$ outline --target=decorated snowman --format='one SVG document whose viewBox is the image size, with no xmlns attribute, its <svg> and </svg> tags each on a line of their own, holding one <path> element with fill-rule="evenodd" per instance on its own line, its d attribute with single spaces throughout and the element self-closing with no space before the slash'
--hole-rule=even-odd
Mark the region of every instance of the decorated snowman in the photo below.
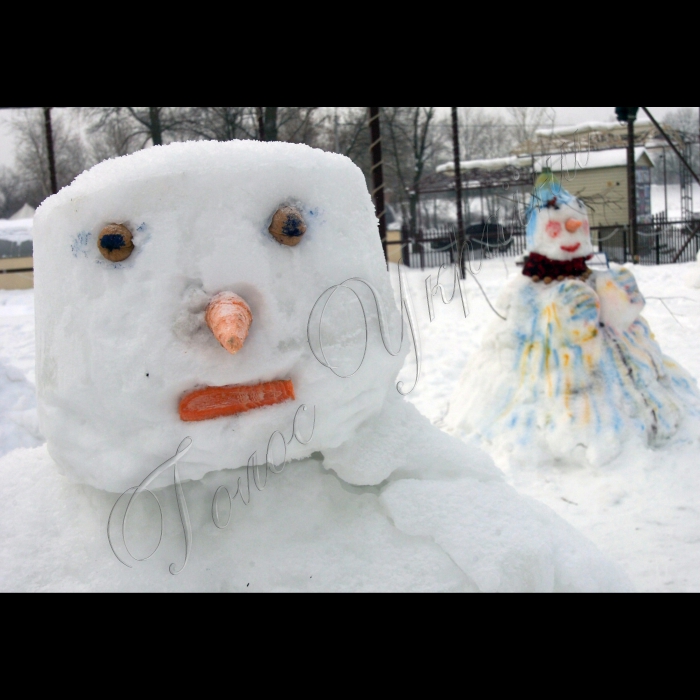
<svg viewBox="0 0 700 700">
<path fill-rule="evenodd" d="M 549 173 L 543 174 L 537 182 L 527 214 L 528 255 L 522 273 L 506 287 L 499 301 L 506 320 L 496 320 L 487 332 L 482 348 L 468 365 L 453 398 L 447 420 L 450 431 L 460 434 L 476 431 L 516 460 L 534 461 L 569 457 L 588 463 L 604 463 L 617 455 L 625 439 L 633 434 L 651 446 L 659 446 L 675 435 L 686 416 L 700 414 L 700 396 L 695 380 L 661 351 L 641 313 L 646 305 L 632 273 L 625 267 L 595 272 L 586 265 L 593 253 L 586 204 L 571 194 Z"/>
<path fill-rule="evenodd" d="M 219 587 L 255 564 L 256 579 L 264 590 L 367 590 L 396 588 L 418 590 L 619 590 L 628 584 L 592 547 L 548 510 L 517 495 L 486 455 L 430 425 L 397 391 L 397 376 L 410 349 L 410 337 L 396 303 L 378 234 L 375 212 L 362 172 L 347 158 L 298 145 L 249 142 L 199 143 L 164 146 L 98 165 L 43 205 L 35 220 L 37 345 L 37 384 L 41 425 L 54 463 L 71 480 L 115 495 L 144 483 L 160 464 L 179 467 L 178 507 L 191 510 L 192 547 L 210 553 L 181 576 L 199 576 L 199 587 Z M 225 527 L 226 493 L 253 505 L 246 509 L 234 498 L 236 527 L 228 540 L 216 530 Z M 108 570 L 106 541 L 96 552 L 89 572 Z M 128 588 L 131 572 L 124 568 L 111 574 Z M 59 519 L 85 506 L 57 505 Z M 56 538 L 71 527 L 69 520 L 49 533 Z M 249 464 L 260 465 L 251 480 Z"/>
</svg>

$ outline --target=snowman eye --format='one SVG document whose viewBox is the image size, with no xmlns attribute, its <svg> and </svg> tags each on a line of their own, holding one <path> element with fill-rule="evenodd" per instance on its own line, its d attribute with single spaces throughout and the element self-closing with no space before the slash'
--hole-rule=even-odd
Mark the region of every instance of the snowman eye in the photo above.
<svg viewBox="0 0 700 700">
<path fill-rule="evenodd" d="M 282 205 L 276 212 L 273 217 L 269 230 L 270 234 L 281 244 L 293 247 L 299 243 L 306 232 L 307 227 L 301 214 L 296 208 L 286 205 Z"/>
<path fill-rule="evenodd" d="M 546 230 L 550 237 L 555 238 L 559 236 L 562 231 L 562 226 L 560 222 L 551 221 L 546 225 Z"/>
<path fill-rule="evenodd" d="M 133 253 L 134 249 L 133 237 L 131 231 L 121 224 L 110 224 L 103 229 L 100 234 L 98 240 L 98 248 L 100 252 L 105 258 L 111 262 L 121 262 L 125 260 Z"/>
</svg>

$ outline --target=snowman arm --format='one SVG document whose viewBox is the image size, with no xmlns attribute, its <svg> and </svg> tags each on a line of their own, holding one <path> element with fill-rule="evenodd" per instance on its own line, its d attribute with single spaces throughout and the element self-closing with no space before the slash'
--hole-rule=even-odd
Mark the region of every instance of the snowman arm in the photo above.
<svg viewBox="0 0 700 700">
<path fill-rule="evenodd" d="M 323 450 L 325 469 L 332 469 L 345 482 L 359 486 L 377 485 L 391 478 L 427 478 L 438 479 L 460 477 L 471 477 L 484 482 L 501 478 L 501 474 L 485 454 L 470 448 L 461 441 L 448 435 L 433 425 L 410 403 L 396 393 L 388 396 L 380 414 L 369 419 L 358 428 L 354 436 L 338 448 Z"/>
<path fill-rule="evenodd" d="M 629 270 L 624 268 L 617 270 L 612 270 L 596 274 L 595 285 L 601 306 L 601 322 L 619 332 L 626 332 L 643 312 L 645 305 L 645 300 L 638 287 L 635 277 Z"/>
<path fill-rule="evenodd" d="M 586 325 L 597 323 L 599 314 L 598 301 L 596 294 L 586 284 L 576 281 L 569 281 L 562 284 L 558 291 L 557 301 L 559 306 L 564 312 L 569 314 L 570 321 L 573 323 L 580 323 Z"/>
</svg>

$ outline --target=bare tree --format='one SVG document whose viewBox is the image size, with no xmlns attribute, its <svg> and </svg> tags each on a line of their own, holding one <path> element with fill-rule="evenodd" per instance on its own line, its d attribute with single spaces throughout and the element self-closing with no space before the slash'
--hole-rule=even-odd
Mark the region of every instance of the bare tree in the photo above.
<svg viewBox="0 0 700 700">
<path fill-rule="evenodd" d="M 517 143 L 529 141 L 534 139 L 536 131 L 544 125 L 546 119 L 547 111 L 547 107 L 507 107 L 506 109 L 514 125 L 514 137 Z"/>
<path fill-rule="evenodd" d="M 187 133 L 197 139 L 224 141 L 240 139 L 258 139 L 258 129 L 255 108 L 251 107 L 190 107 L 184 117 Z"/>
<path fill-rule="evenodd" d="M 12 123 L 16 136 L 17 149 L 16 154 L 16 171 L 26 195 L 29 204 L 36 206 L 52 193 L 52 188 L 48 160 L 48 153 L 43 113 L 39 110 L 27 109 L 14 118 Z M 75 112 L 65 110 L 53 116 L 53 135 L 58 189 L 67 185 L 90 164 L 83 141 L 75 127 Z"/>
<path fill-rule="evenodd" d="M 664 124 L 671 128 L 673 135 L 688 143 L 695 143 L 698 139 L 698 121 L 696 108 L 691 107 L 680 107 L 664 115 Z M 684 166 L 671 149 L 665 149 L 663 153 L 666 160 L 666 173 L 668 182 L 676 184 L 680 181 L 681 170 Z M 664 167 L 661 152 L 656 151 L 655 156 L 654 182 L 658 184 L 663 183 Z M 687 154 L 691 165 L 696 173 L 700 171 L 700 153 L 697 147 L 690 147 Z"/>
<path fill-rule="evenodd" d="M 319 147 L 347 156 L 353 160 L 358 166 L 369 174 L 370 163 L 369 158 L 370 140 L 368 122 L 368 107 L 336 107 L 331 110 L 327 108 L 320 108 L 325 111 L 317 124 Z"/>
<path fill-rule="evenodd" d="M 27 195 L 26 188 L 23 187 L 21 180 L 17 173 L 6 167 L 0 168 L 0 219 L 4 219 L 10 217 L 22 207 L 27 201 Z"/>
<path fill-rule="evenodd" d="M 100 162 L 107 159 L 126 155 L 136 150 L 136 142 L 133 125 L 130 118 L 124 113 L 114 113 L 108 117 L 101 117 L 90 125 L 86 135 L 90 150 L 90 155 L 93 162 Z"/>
<path fill-rule="evenodd" d="M 382 128 L 388 138 L 385 138 L 388 161 L 387 173 L 394 178 L 398 187 L 405 195 L 402 209 L 408 203 L 408 216 L 403 217 L 409 221 L 412 235 L 416 231 L 418 223 L 418 211 L 420 196 L 419 184 L 430 161 L 434 160 L 443 145 L 436 134 L 436 107 L 385 107 L 382 111 L 383 122 Z"/>
<path fill-rule="evenodd" d="M 260 115 L 264 131 L 264 141 L 282 141 L 315 145 L 316 141 L 320 139 L 320 125 L 327 117 L 318 114 L 319 107 L 261 107 L 256 109 L 260 111 Z"/>
<path fill-rule="evenodd" d="M 120 135 L 121 150 L 128 152 L 144 148 L 149 142 L 155 145 L 162 145 L 168 142 L 178 140 L 185 134 L 187 127 L 187 108 L 177 107 L 95 107 L 87 110 L 91 134 L 111 129 L 116 130 Z"/>
<path fill-rule="evenodd" d="M 513 125 L 507 123 L 502 115 L 489 112 L 479 107 L 462 107 L 459 114 L 460 120 L 460 145 L 464 160 L 479 160 L 506 156 L 514 144 L 515 137 Z M 446 119 L 444 127 L 446 132 L 452 128 Z"/>
</svg>

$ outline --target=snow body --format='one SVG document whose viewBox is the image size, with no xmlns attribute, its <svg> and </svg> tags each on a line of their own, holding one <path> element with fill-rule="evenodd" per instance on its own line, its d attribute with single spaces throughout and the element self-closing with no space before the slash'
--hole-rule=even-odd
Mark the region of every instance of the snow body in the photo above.
<svg viewBox="0 0 700 700">
<path fill-rule="evenodd" d="M 397 393 L 396 377 L 410 346 L 406 340 L 398 353 L 399 320 L 383 258 L 373 206 L 361 172 L 346 158 L 295 145 L 238 142 L 180 144 L 158 148 L 99 165 L 46 203 L 36 215 L 37 382 L 40 418 L 48 449 L 11 453 L 0 467 L 11 486 L 0 497 L 4 589 L 163 590 L 243 590 L 244 571 L 255 565 L 258 590 L 427 590 L 536 591 L 625 590 L 630 586 L 623 575 L 565 523 L 508 487 L 488 456 L 437 430 Z M 194 445 L 179 465 L 193 528 L 192 560 L 181 577 L 170 578 L 166 567 L 125 569 L 95 533 L 104 528 L 117 492 L 136 485 L 174 452 L 185 435 Z M 234 504 L 234 526 L 223 535 L 212 523 L 212 498 L 224 484 L 232 493 L 253 450 L 261 463 L 274 430 L 291 439 L 292 419 L 303 404 L 316 410 L 316 428 L 308 445 L 292 439 L 286 454 L 291 462 L 280 476 L 270 472 L 264 493 L 253 492 L 251 507 Z M 280 379 L 293 380 L 297 401 L 226 418 L 184 425 L 177 415 L 180 396 L 199 385 L 247 384 Z M 365 285 L 352 287 L 362 299 L 370 330 L 367 357 L 354 374 L 363 353 L 362 308 L 354 295 L 343 288 L 329 304 L 323 334 L 328 362 L 343 379 L 315 359 L 307 337 L 310 312 L 324 291 L 352 277 L 371 283 L 384 311 L 389 354 L 380 339 L 373 296 Z M 238 294 L 250 305 L 254 319 L 244 347 L 235 356 L 226 352 L 204 325 L 206 302 L 224 290 Z M 278 206 L 291 203 L 304 213 L 309 230 L 294 248 L 281 246 L 266 230 Z M 107 263 L 97 250 L 96 235 L 109 223 L 126 224 L 134 233 L 135 253 L 123 263 Z M 172 489 L 159 482 L 162 504 L 175 501 Z M 170 556 L 171 529 L 155 562 Z M 310 435 L 309 415 L 303 415 L 299 435 Z M 21 563 L 28 547 L 35 552 L 30 566 Z M 53 459 L 70 479 L 52 473 Z M 135 542 L 153 529 L 135 532 Z"/>
<path fill-rule="evenodd" d="M 671 359 L 663 355 L 641 313 L 646 305 L 633 274 L 625 268 L 596 272 L 584 277 L 545 282 L 520 274 L 504 290 L 498 303 L 505 320 L 496 320 L 486 333 L 481 351 L 471 358 L 454 395 L 445 425 L 456 434 L 478 432 L 487 440 L 514 454 L 515 462 L 571 458 L 594 464 L 606 463 L 618 455 L 626 438 L 637 435 L 651 447 L 660 446 L 676 434 L 685 416 L 700 417 L 700 394 L 695 380 Z M 549 182 L 535 188 L 528 221 L 528 248 L 551 261 L 566 263 L 592 251 L 585 205 L 555 183 Z"/>
<path fill-rule="evenodd" d="M 688 274 L 688 281 L 689 285 L 696 288 L 700 288 L 700 253 L 698 253 L 697 260 L 697 264 L 693 270 Z"/>
<path fill-rule="evenodd" d="M 313 406 L 317 415 L 314 437 L 306 447 L 295 441 L 289 446 L 289 458 L 299 458 L 346 442 L 362 422 L 382 408 L 406 351 L 395 357 L 377 348 L 374 335 L 361 373 L 344 382 L 314 359 L 307 340 L 307 320 L 316 300 L 328 288 L 358 275 L 373 285 L 386 309 L 393 344 L 399 336 L 398 316 L 382 255 L 373 206 L 362 173 L 346 158 L 303 147 L 239 142 L 223 144 L 208 141 L 157 148 L 97 165 L 41 207 L 35 218 L 37 350 L 37 383 L 40 421 L 52 456 L 67 475 L 98 488 L 121 492 L 137 484 L 188 436 L 195 442 L 182 469 L 184 478 L 198 479 L 209 471 L 242 466 L 279 429 L 288 439 L 296 411 L 306 404 L 298 423 L 300 436 L 310 434 Z M 292 379 L 298 400 L 219 420 L 184 424 L 177 413 L 181 396 L 203 386 L 246 385 Z M 350 293 L 341 289 L 327 308 L 323 331 L 329 359 L 345 369 L 361 359 L 363 321 L 360 306 Z M 255 318 L 245 346 L 235 357 L 227 353 L 205 325 L 205 308 L 220 291 L 238 293 L 249 305 Z M 274 212 L 284 203 L 293 203 L 303 212 L 309 230 L 295 248 L 281 245 L 267 231 Z M 97 235 L 109 223 L 125 224 L 134 234 L 135 252 L 123 263 L 110 263 L 98 252 Z M 370 330 L 375 331 L 377 313 L 364 293 Z M 348 476 L 367 483 L 385 478 L 386 473 Z"/>
</svg>

